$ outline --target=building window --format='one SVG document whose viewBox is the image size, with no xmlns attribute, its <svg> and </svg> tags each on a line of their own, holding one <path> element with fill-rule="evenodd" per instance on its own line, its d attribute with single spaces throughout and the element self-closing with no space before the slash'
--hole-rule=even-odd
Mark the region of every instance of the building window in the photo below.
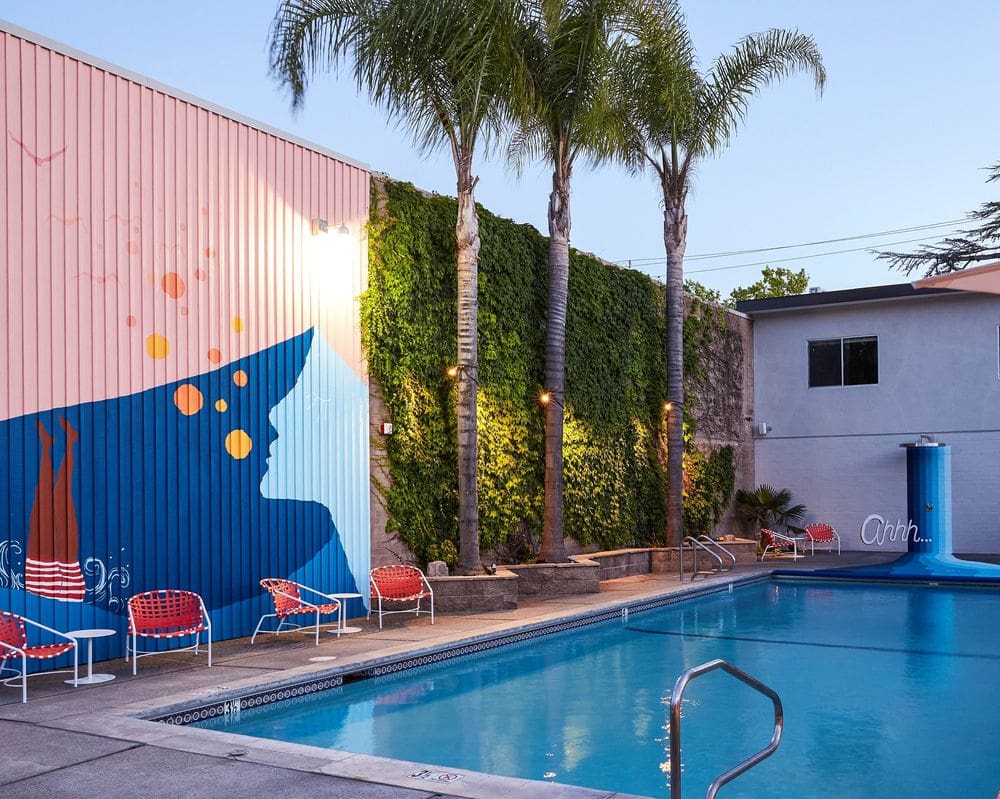
<svg viewBox="0 0 1000 799">
<path fill-rule="evenodd" d="M 878 384 L 878 340 L 876 336 L 859 337 L 813 340 L 808 342 L 809 370 L 809 387 L 818 387 Z"/>
</svg>

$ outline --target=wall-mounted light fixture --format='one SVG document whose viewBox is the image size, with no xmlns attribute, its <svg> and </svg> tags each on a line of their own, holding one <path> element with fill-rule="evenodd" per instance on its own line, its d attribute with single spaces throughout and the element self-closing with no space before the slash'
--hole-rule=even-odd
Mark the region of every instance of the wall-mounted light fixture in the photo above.
<svg viewBox="0 0 1000 799">
<path fill-rule="evenodd" d="M 311 229 L 312 235 L 317 235 L 321 233 L 327 233 L 329 228 L 327 220 L 320 218 L 315 218 L 311 220 Z"/>
<path fill-rule="evenodd" d="M 564 408 L 563 404 L 558 400 L 555 397 L 550 391 L 543 391 L 539 396 L 539 402 L 544 406 L 548 406 L 549 404 L 553 404 L 560 408 Z"/>
<path fill-rule="evenodd" d="M 460 375 L 472 380 L 478 387 L 478 380 L 471 374 L 467 371 L 467 367 L 461 364 L 449 366 L 446 370 L 447 377 L 454 379 L 459 377 Z"/>
<path fill-rule="evenodd" d="M 338 234 L 346 236 L 350 234 L 350 230 L 346 224 L 342 223 L 337 230 Z"/>
</svg>

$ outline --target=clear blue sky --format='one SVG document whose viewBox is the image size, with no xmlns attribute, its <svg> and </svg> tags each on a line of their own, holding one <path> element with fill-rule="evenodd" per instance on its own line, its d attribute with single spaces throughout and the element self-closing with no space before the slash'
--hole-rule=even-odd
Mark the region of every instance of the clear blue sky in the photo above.
<svg viewBox="0 0 1000 799">
<path fill-rule="evenodd" d="M 747 124 L 727 152 L 701 167 L 689 202 L 689 255 L 823 240 L 958 219 L 1000 191 L 985 184 L 982 168 L 1000 159 L 1000 87 L 993 64 L 996 31 L 1000 29 L 1000 3 L 990 0 L 929 1 L 853 0 L 802 3 L 791 0 L 692 0 L 686 3 L 690 27 L 704 65 L 747 33 L 775 26 L 796 27 L 817 37 L 830 77 L 822 99 L 803 76 L 768 89 L 754 104 Z M 287 99 L 267 73 L 266 42 L 275 0 L 175 0 L 166 3 L 38 0 L 3 4 L 0 13 L 11 22 L 368 163 L 377 170 L 440 193 L 454 194 L 454 173 L 447 154 L 422 161 L 406 139 L 358 94 L 349 78 L 319 80 L 310 88 L 303 111 L 293 116 Z M 609 168 L 595 173 L 580 163 L 574 177 L 572 244 L 613 261 L 662 257 L 662 225 L 656 185 L 647 177 L 631 177 Z M 806 267 L 814 284 L 830 289 L 906 281 L 864 252 L 780 263 L 776 259 L 936 234 L 934 230 L 770 254 L 688 262 L 688 275 L 724 292 L 759 278 L 760 266 L 709 272 L 695 270 L 766 260 L 792 268 Z M 492 211 L 545 229 L 549 177 L 543 168 L 531 167 L 518 179 L 497 158 L 480 161 L 478 199 Z M 643 268 L 662 277 L 662 263 Z"/>
</svg>

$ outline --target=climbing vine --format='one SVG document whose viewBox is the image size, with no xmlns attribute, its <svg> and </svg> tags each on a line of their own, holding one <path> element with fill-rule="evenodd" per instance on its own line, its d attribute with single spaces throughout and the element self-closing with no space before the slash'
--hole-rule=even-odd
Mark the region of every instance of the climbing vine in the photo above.
<svg viewBox="0 0 1000 799">
<path fill-rule="evenodd" d="M 362 334 L 371 376 L 381 389 L 394 432 L 382 442 L 390 479 L 382 494 L 390 531 L 400 536 L 420 560 L 453 560 L 457 551 L 457 460 L 454 381 L 446 372 L 456 357 L 455 199 L 426 195 L 408 184 L 387 181 L 373 186 L 368 289 L 361 299 Z M 665 478 L 663 398 L 665 394 L 663 287 L 649 277 L 574 251 L 571 255 L 567 332 L 564 521 L 566 534 L 583 544 L 595 543 L 604 548 L 661 541 L 665 515 Z M 533 228 L 502 219 L 480 208 L 482 246 L 479 267 L 479 515 L 482 548 L 530 555 L 540 533 L 544 496 L 544 415 L 537 399 L 543 388 L 547 279 L 547 240 Z M 700 314 L 686 328 L 685 366 L 698 373 L 698 353 L 716 325 L 709 315 Z"/>
</svg>

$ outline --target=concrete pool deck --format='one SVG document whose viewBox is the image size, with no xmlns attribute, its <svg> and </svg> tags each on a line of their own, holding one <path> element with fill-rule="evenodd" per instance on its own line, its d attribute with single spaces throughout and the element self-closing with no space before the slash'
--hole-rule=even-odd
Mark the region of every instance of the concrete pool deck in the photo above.
<svg viewBox="0 0 1000 799">
<path fill-rule="evenodd" d="M 381 799 L 533 797 L 544 799 L 627 799 L 624 794 L 454 770 L 461 778 L 444 784 L 413 775 L 422 770 L 445 771 L 440 767 L 249 737 L 211 730 L 163 724 L 135 718 L 157 709 L 212 700 L 371 665 L 532 626 L 550 623 L 703 586 L 768 574 L 775 568 L 809 569 L 872 564 L 894 559 L 899 553 L 845 553 L 841 557 L 819 554 L 798 560 L 775 559 L 702 580 L 681 582 L 675 574 L 649 574 L 602 582 L 600 593 L 523 602 L 518 610 L 440 615 L 432 627 L 427 617 L 388 617 L 384 631 L 368 621 L 361 633 L 323 640 L 318 648 L 306 636 L 265 637 L 251 648 L 248 638 L 216 643 L 212 669 L 205 668 L 205 657 L 182 653 L 142 660 L 136 678 L 124 660 L 102 662 L 98 670 L 116 675 L 113 681 L 75 689 L 64 684 L 65 674 L 29 678 L 29 702 L 20 704 L 20 689 L 0 689 L 0 795 L 7 797 L 174 797 L 319 796 Z"/>
</svg>

